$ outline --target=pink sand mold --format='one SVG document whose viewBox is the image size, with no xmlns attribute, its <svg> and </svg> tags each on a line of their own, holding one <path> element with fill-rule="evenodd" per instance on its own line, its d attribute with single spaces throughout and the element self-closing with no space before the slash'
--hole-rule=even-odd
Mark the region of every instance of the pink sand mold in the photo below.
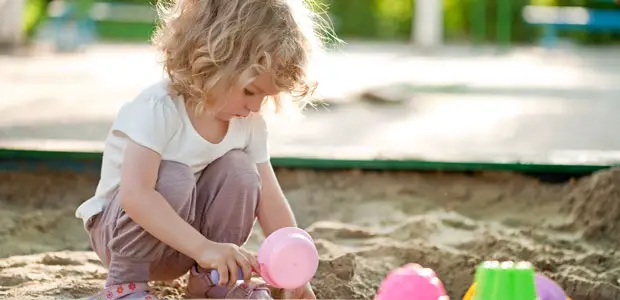
<svg viewBox="0 0 620 300">
<path fill-rule="evenodd" d="M 311 280 L 318 268 L 318 252 L 310 235 L 305 231 L 296 227 L 286 227 L 278 230 L 269 235 L 259 248 L 258 259 L 261 268 L 260 275 L 268 284 L 278 288 L 293 289 L 302 286 Z"/>
<path fill-rule="evenodd" d="M 286 227 L 275 231 L 266 238 L 259 248 L 258 256 L 258 260 L 260 267 L 260 275 L 267 284 L 277 288 L 292 289 L 300 287 L 310 281 L 318 269 L 318 252 L 310 235 L 304 230 L 294 227 Z M 219 280 L 219 273 L 215 270 L 211 270 L 210 277 L 212 282 L 216 284 Z M 238 280 L 243 280 L 243 275 L 240 267 Z"/>
<path fill-rule="evenodd" d="M 375 300 L 449 300 L 445 290 L 443 284 L 432 269 L 423 267 L 418 264 L 410 263 L 391 271 L 390 271 L 379 287 Z"/>
</svg>

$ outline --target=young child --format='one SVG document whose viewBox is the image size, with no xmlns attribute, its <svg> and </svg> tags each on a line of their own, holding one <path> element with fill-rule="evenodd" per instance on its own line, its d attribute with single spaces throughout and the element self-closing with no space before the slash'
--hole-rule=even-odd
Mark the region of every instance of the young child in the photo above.
<svg viewBox="0 0 620 300">
<path fill-rule="evenodd" d="M 178 0 L 162 11 L 162 24 L 155 33 L 154 42 L 163 53 L 168 78 L 147 88 L 134 99 L 124 104 L 112 126 L 105 145 L 100 181 L 93 197 L 85 201 L 76 211 L 76 216 L 83 219 L 92 247 L 109 271 L 104 290 L 93 297 L 103 299 L 155 299 L 149 291 L 147 282 L 174 279 L 190 272 L 186 295 L 192 298 L 272 299 L 265 285 L 250 280 L 251 274 L 259 269 L 256 257 L 242 247 L 249 236 L 256 218 L 266 236 L 279 228 L 296 225 L 295 219 L 278 183 L 269 160 L 266 125 L 262 113 L 270 102 L 277 109 L 292 104 L 304 105 L 316 86 L 308 78 L 308 68 L 313 56 L 321 48 L 312 11 L 300 0 Z M 308 284 L 289 293 L 295 298 L 316 298 Z M 208 277 L 210 270 L 219 271 L 220 281 L 215 286 Z M 242 269 L 244 281 L 237 282 L 238 268 Z"/>
</svg>

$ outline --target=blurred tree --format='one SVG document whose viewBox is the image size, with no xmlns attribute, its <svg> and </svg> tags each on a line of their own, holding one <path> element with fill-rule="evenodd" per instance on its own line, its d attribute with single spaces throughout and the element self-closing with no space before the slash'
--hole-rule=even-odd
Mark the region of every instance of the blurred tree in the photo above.
<svg viewBox="0 0 620 300">
<path fill-rule="evenodd" d="M 410 38 L 411 22 L 415 0 L 320 0 L 327 5 L 330 17 L 336 24 L 336 33 L 342 37 L 391 39 L 406 40 Z M 581 6 L 591 8 L 616 9 L 620 10 L 620 6 L 614 4 L 612 0 L 602 1 L 598 0 L 486 0 L 486 4 L 484 25 L 485 29 L 484 36 L 486 42 L 495 42 L 496 37 L 498 2 L 503 1 L 511 1 L 511 35 L 513 43 L 531 43 L 537 41 L 541 29 L 525 24 L 521 14 L 523 8 L 528 5 L 565 6 Z M 472 29 L 472 9 L 477 0 L 443 0 L 444 6 L 444 35 L 447 42 L 470 41 Z M 563 35 L 585 43 L 607 43 L 620 40 L 620 35 L 616 33 L 595 33 L 582 31 L 563 33 Z"/>
<path fill-rule="evenodd" d="M 23 21 L 23 28 L 27 37 L 31 37 L 35 33 L 37 26 L 44 22 L 47 9 L 48 5 L 51 0 L 27 0 L 25 4 L 24 16 Z"/>
<path fill-rule="evenodd" d="M 377 19 L 377 30 L 378 36 L 389 38 L 393 37 L 400 38 L 408 37 L 411 31 L 412 13 L 413 15 L 414 6 L 411 0 L 392 0 L 388 1 L 382 0 L 374 0 L 374 10 L 376 11 Z"/>
<path fill-rule="evenodd" d="M 339 36 L 345 37 L 390 39 L 405 40 L 409 39 L 412 25 L 412 16 L 414 12 L 415 0 L 322 0 L 327 5 L 330 17 L 336 24 L 336 31 Z M 476 0 L 443 0 L 444 8 L 444 35 L 447 41 L 469 41 L 472 21 L 470 17 L 471 10 Z M 497 19 L 497 1 L 511 1 L 512 21 L 511 25 L 513 40 L 519 42 L 532 42 L 535 29 L 525 25 L 521 17 L 521 10 L 524 6 L 529 4 L 529 0 L 487 0 L 486 12 L 487 16 L 485 23 L 487 30 L 485 34 L 487 41 L 493 41 L 496 35 L 495 30 Z"/>
<path fill-rule="evenodd" d="M 415 0 L 312 0 L 317 8 L 325 7 L 326 12 L 333 24 L 338 37 L 345 38 L 395 40 L 409 40 L 412 27 L 412 17 L 415 4 Z M 487 17 L 482 21 L 485 29 L 484 40 L 493 44 L 496 40 L 497 14 L 499 1 L 511 1 L 511 35 L 513 43 L 528 43 L 535 42 L 538 38 L 540 29 L 526 24 L 523 20 L 521 13 L 523 8 L 527 5 L 570 6 L 582 6 L 591 8 L 620 9 L 614 2 L 619 0 L 486 0 L 485 12 Z M 444 9 L 444 35 L 447 42 L 466 42 L 471 40 L 472 24 L 471 11 L 477 1 L 482 0 L 437 0 L 443 1 Z M 585 43 L 607 43 L 620 40 L 620 33 L 603 33 L 577 32 L 561 33 L 563 35 Z M 97 1 L 130 3 L 152 5 L 161 0 L 97 0 Z M 145 35 L 149 31 L 142 27 L 133 35 Z M 50 0 L 27 0 L 32 3 L 42 3 Z M 34 24 L 31 18 L 28 24 Z"/>
</svg>

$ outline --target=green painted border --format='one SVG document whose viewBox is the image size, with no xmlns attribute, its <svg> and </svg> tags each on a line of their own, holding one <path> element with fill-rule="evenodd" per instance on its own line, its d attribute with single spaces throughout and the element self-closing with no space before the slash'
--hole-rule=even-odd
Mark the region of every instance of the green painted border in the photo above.
<svg viewBox="0 0 620 300">
<path fill-rule="evenodd" d="M 365 170 L 422 171 L 457 171 L 461 172 L 474 171 L 506 171 L 530 173 L 582 174 L 586 174 L 609 168 L 616 165 L 575 165 L 508 163 L 478 162 L 456 162 L 409 160 L 354 160 L 315 158 L 287 157 L 273 157 L 271 161 L 274 167 L 291 168 L 326 169 L 361 169 Z M 98 163 L 101 158 L 102 152 L 43 151 L 39 150 L 7 149 L 0 149 L 0 169 L 2 169 L 2 162 L 12 162 L 17 166 L 31 162 L 35 164 L 44 164 L 48 162 L 53 162 L 57 165 L 71 163 Z"/>
</svg>

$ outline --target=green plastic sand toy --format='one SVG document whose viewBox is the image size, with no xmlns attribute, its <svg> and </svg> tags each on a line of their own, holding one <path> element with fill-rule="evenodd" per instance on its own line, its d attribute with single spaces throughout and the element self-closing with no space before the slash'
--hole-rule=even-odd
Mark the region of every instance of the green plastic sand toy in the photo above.
<svg viewBox="0 0 620 300">
<path fill-rule="evenodd" d="M 471 300 L 537 300 L 535 280 L 535 272 L 533 266 L 528 262 L 511 262 L 485 261 L 477 268 L 475 276 L 476 287 Z"/>
</svg>

